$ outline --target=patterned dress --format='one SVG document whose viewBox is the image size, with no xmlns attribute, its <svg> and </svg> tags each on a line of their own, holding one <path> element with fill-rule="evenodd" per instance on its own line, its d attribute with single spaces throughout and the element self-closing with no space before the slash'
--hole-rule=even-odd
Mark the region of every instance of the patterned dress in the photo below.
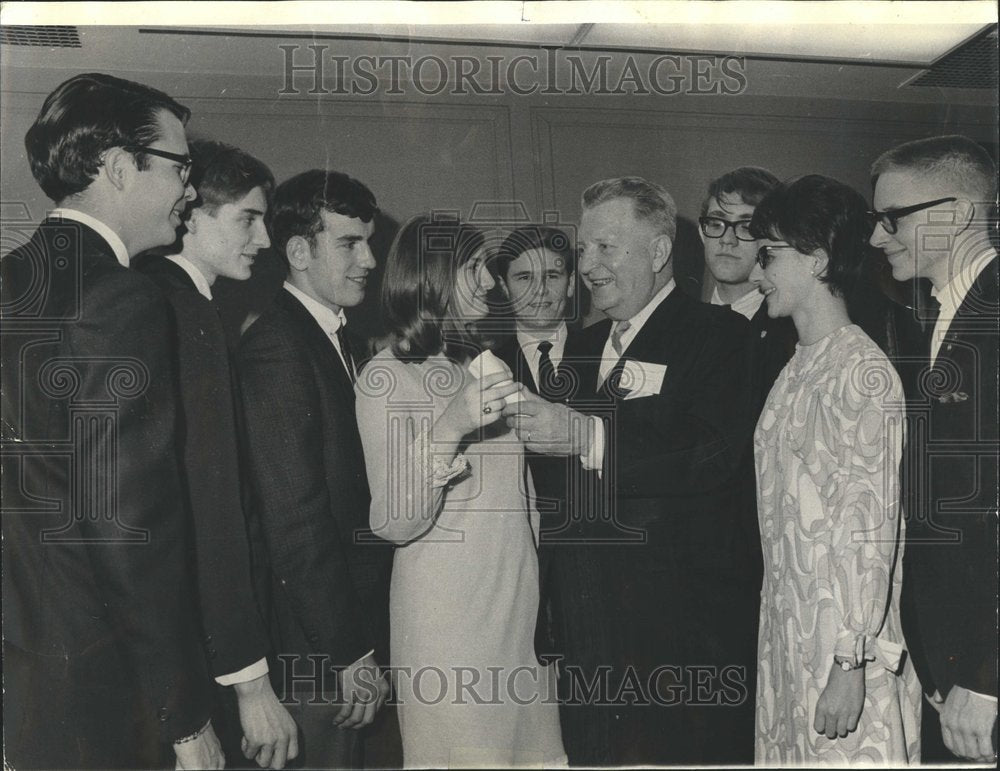
<svg viewBox="0 0 1000 771">
<path fill-rule="evenodd" d="M 501 420 L 461 447 L 461 455 L 450 466 L 434 455 L 432 425 L 472 375 L 439 354 L 421 363 L 403 363 L 386 350 L 374 357 L 361 374 L 357 386 L 357 410 L 372 497 L 370 519 L 373 532 L 401 546 L 395 552 L 390 597 L 391 663 L 406 767 L 463 767 L 560 766 L 566 763 L 560 731 L 554 667 L 540 667 L 534 655 L 534 634 L 539 598 L 536 546 L 538 519 L 522 444 Z"/>
<path fill-rule="evenodd" d="M 897 373 L 879 348 L 856 325 L 847 325 L 808 346 L 800 345 L 772 388 L 754 436 L 764 574 L 759 632 L 756 722 L 756 762 L 760 765 L 843 764 L 905 764 L 919 761 L 920 686 L 910 663 L 904 656 L 898 606 L 904 529 L 899 506 L 898 471 L 903 434 L 903 393 Z M 812 728 L 817 702 L 827 682 L 834 656 L 865 657 L 866 696 L 858 728 L 844 738 L 829 739 Z"/>
</svg>

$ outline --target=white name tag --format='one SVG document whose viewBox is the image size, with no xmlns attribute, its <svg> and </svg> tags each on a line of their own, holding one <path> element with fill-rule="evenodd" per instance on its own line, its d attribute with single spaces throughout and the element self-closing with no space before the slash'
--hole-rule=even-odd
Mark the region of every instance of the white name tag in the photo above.
<svg viewBox="0 0 1000 771">
<path fill-rule="evenodd" d="M 649 396 L 658 395 L 661 391 L 666 371 L 666 365 L 628 360 L 623 367 L 620 388 L 627 391 L 626 400 Z"/>
</svg>

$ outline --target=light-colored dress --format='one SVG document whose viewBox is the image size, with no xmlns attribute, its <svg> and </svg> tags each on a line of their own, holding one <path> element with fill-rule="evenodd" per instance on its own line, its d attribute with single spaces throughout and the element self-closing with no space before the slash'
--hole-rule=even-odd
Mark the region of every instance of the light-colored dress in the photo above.
<svg viewBox="0 0 1000 771">
<path fill-rule="evenodd" d="M 433 455 L 432 425 L 472 375 L 440 354 L 418 364 L 401 362 L 387 350 L 375 356 L 361 374 L 357 387 L 357 411 L 372 497 L 370 520 L 374 533 L 399 545 L 394 558 L 390 598 L 391 660 L 406 767 L 555 766 L 564 764 L 553 667 L 539 667 L 534 654 L 533 640 L 539 596 L 536 547 L 538 518 L 522 445 L 502 420 L 480 433 L 451 465 Z"/>
<path fill-rule="evenodd" d="M 762 765 L 914 763 L 919 760 L 920 687 L 910 662 L 902 656 L 904 645 L 899 619 L 903 532 L 899 502 L 898 470 L 903 435 L 904 397 L 898 375 L 881 350 L 856 326 L 848 324 L 809 346 L 800 345 L 772 388 L 755 432 L 755 452 L 764 571 L 759 633 L 756 721 L 756 763 Z M 827 682 L 835 655 L 866 658 L 866 699 L 857 730 L 843 738 L 828 739 L 813 728 L 817 702 Z"/>
</svg>

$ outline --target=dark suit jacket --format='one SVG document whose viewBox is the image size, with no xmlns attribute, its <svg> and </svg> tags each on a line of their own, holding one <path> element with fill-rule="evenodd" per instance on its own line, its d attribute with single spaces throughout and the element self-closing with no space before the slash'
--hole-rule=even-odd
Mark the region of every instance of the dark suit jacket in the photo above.
<svg viewBox="0 0 1000 771">
<path fill-rule="evenodd" d="M 295 671 L 311 672 L 308 655 L 325 656 L 328 669 L 350 665 L 374 648 L 383 665 L 387 657 L 388 572 L 392 549 L 369 531 L 368 520 L 370 500 L 364 458 L 356 421 L 353 385 L 331 340 L 298 299 L 282 289 L 271 308 L 252 324 L 240 341 L 238 367 L 245 412 L 249 475 L 257 497 L 252 510 L 256 581 L 268 605 L 267 617 L 275 653 L 296 656 Z"/>
<path fill-rule="evenodd" d="M 609 319 L 584 330 L 564 359 L 564 366 L 576 361 L 580 393 L 572 402 L 581 411 L 602 416 L 605 423 L 605 452 L 602 477 L 581 496 L 573 510 L 595 508 L 593 522 L 581 511 L 578 527 L 592 542 L 585 548 L 561 550 L 555 560 L 574 560 L 591 598 L 585 603 L 604 616 L 590 621 L 602 628 L 605 661 L 593 661 L 591 640 L 571 641 L 567 658 L 612 665 L 611 698 L 634 671 L 643 685 L 658 666 L 743 666 L 746 679 L 756 651 L 753 580 L 756 550 L 741 524 L 741 463 L 745 463 L 746 409 L 749 400 L 746 358 L 748 322 L 729 309 L 703 304 L 676 289 L 654 310 L 621 358 L 667 367 L 659 393 L 627 400 L 616 386 L 615 372 L 598 388 L 597 381 L 600 360 L 612 323 Z M 646 692 L 646 705 L 633 709 L 622 703 L 612 721 L 610 762 L 621 764 L 737 762 L 752 752 L 752 720 L 731 724 L 733 710 L 715 706 L 694 719 L 680 704 L 661 711 Z M 721 696 L 718 681 L 713 681 L 713 698 Z M 752 690 L 734 696 L 751 699 Z M 668 689 L 669 675 L 660 686 Z"/>
<path fill-rule="evenodd" d="M 124 764 L 137 766 L 155 762 L 164 743 L 196 731 L 208 718 L 207 674 L 201 649 L 195 595 L 186 562 L 190 534 L 184 510 L 176 457 L 174 378 L 168 346 L 169 310 L 166 302 L 146 276 L 120 266 L 107 242 L 86 226 L 56 219 L 44 221 L 29 243 L 3 258 L 3 580 L 5 645 L 17 650 L 5 661 L 5 709 L 8 755 L 15 766 Z"/>
<path fill-rule="evenodd" d="M 179 438 L 183 480 L 195 531 L 194 562 L 196 566 L 206 654 L 213 677 L 234 673 L 267 656 L 268 641 L 253 593 L 246 520 L 244 516 L 237 436 L 236 395 L 228 345 L 220 317 L 211 301 L 201 295 L 184 269 L 164 257 L 150 257 L 137 266 L 165 293 L 172 310 L 173 338 L 172 351 L 179 380 L 178 384 L 182 416 Z"/>
<path fill-rule="evenodd" d="M 938 689 L 945 697 L 953 685 L 989 695 L 997 696 L 997 518 L 998 410 L 997 406 L 998 340 L 998 262 L 995 258 L 974 284 L 950 326 L 933 367 L 921 380 L 921 400 L 909 406 L 908 442 L 912 445 L 903 472 L 907 532 L 904 562 L 904 612 L 904 629 L 909 645 L 922 644 L 913 659 L 925 690 Z"/>
</svg>

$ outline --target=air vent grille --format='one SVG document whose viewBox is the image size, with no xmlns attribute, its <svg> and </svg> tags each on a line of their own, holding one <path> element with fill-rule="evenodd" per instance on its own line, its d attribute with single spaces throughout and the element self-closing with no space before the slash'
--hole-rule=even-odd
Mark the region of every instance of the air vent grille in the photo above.
<svg viewBox="0 0 1000 771">
<path fill-rule="evenodd" d="M 27 26 L 5 25 L 0 28 L 0 43 L 5 45 L 68 48 L 82 48 L 78 30 L 75 26 Z"/>
<path fill-rule="evenodd" d="M 998 86 L 998 40 L 996 27 L 989 32 L 967 43 L 941 59 L 930 68 L 911 81 L 909 85 L 916 87 L 944 87 L 970 89 L 989 89 L 996 93 Z"/>
</svg>

